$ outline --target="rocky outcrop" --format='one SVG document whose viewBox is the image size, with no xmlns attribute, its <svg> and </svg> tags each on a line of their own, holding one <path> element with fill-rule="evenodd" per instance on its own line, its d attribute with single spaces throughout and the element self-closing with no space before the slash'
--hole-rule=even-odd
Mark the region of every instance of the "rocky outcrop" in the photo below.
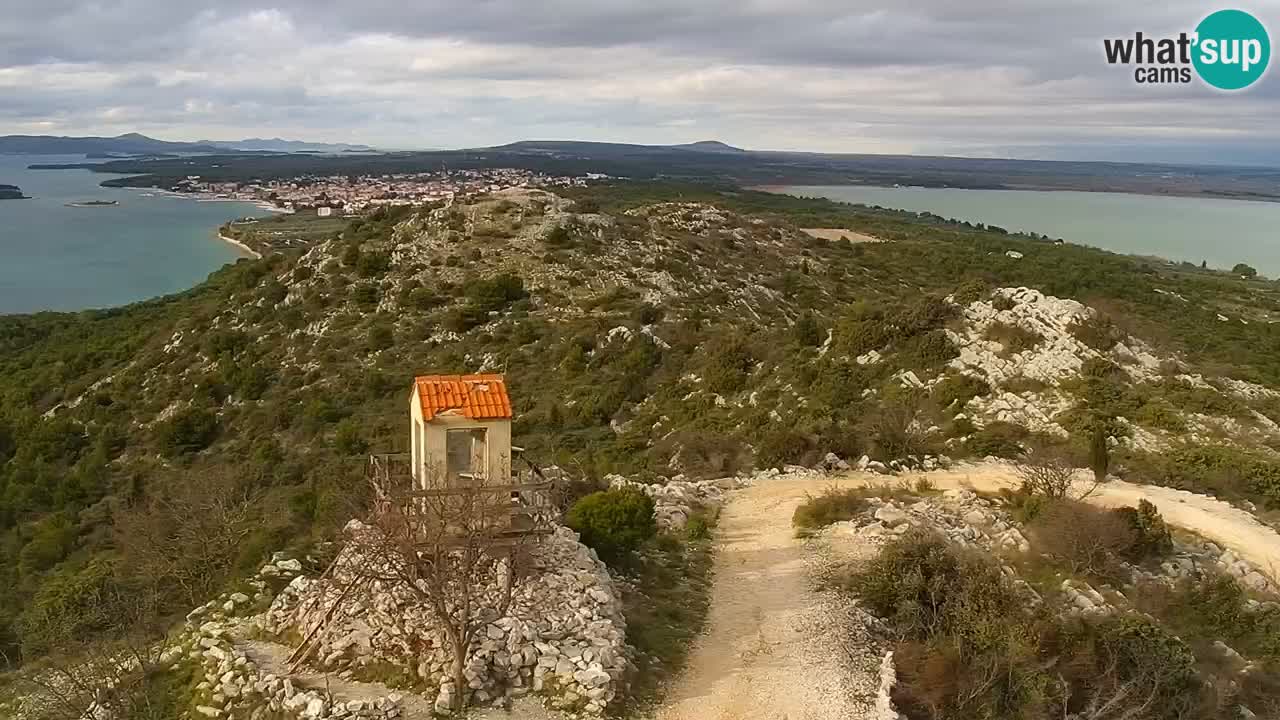
<svg viewBox="0 0 1280 720">
<path fill-rule="evenodd" d="M 567 528 L 559 527 L 531 548 L 526 578 L 516 584 L 507 613 L 499 614 L 501 588 L 496 581 L 474 591 L 474 616 L 484 619 L 484 627 L 471 642 L 465 661 L 466 687 L 454 687 L 451 651 L 443 628 L 419 598 L 402 586 L 367 579 L 330 614 L 331 608 L 369 558 L 351 549 L 340 557 L 328 577 L 321 579 L 296 578 L 263 616 L 261 626 L 268 633 L 305 636 L 324 623 L 312 663 L 329 672 L 359 677 L 368 667 L 398 667 L 441 712 L 449 709 L 460 692 L 469 704 L 485 704 L 533 692 L 544 696 L 548 706 L 599 714 L 618 693 L 627 664 L 621 605 L 604 564 Z M 347 532 L 360 533 L 363 527 L 353 523 Z"/>
<path fill-rule="evenodd" d="M 685 529 L 690 517 L 697 513 L 713 516 L 723 504 L 725 492 L 743 486 L 750 481 L 744 478 L 732 477 L 715 480 L 687 481 L 681 475 L 659 483 L 642 483 L 617 475 L 608 475 L 605 479 L 611 488 L 637 489 L 654 499 L 656 521 L 659 529 L 666 532 L 679 532 Z"/>
<path fill-rule="evenodd" d="M 950 362 L 953 368 L 981 375 L 993 385 L 1003 385 L 1016 378 L 1025 378 L 1051 385 L 1077 375 L 1085 360 L 1104 356 L 1117 362 L 1136 380 L 1149 379 L 1157 374 L 1161 362 L 1144 345 L 1131 338 L 1117 345 L 1106 355 L 1082 343 L 1070 331 L 1073 324 L 1087 320 L 1095 314 L 1092 309 L 1074 300 L 1047 296 L 1033 288 L 998 288 L 992 296 L 1005 299 L 1009 309 L 999 310 L 992 301 L 977 300 L 963 308 L 965 324 L 962 332 L 949 331 L 949 335 L 959 350 L 959 356 Z M 1033 348 L 1010 354 L 999 342 L 984 339 L 986 331 L 995 323 L 1003 323 L 1023 329 L 1042 338 Z"/>
</svg>

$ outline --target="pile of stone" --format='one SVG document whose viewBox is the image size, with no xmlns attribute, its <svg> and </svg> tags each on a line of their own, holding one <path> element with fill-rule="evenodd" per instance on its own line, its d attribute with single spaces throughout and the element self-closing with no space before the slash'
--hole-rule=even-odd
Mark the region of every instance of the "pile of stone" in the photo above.
<svg viewBox="0 0 1280 720">
<path fill-rule="evenodd" d="M 679 532 L 685 529 L 689 519 L 697 512 L 713 516 L 724 503 L 724 495 L 726 491 L 742 487 L 751 481 L 746 478 L 732 477 L 714 480 L 690 481 L 679 475 L 658 483 L 646 483 L 635 481 L 619 475 L 608 475 L 605 479 L 611 489 L 636 489 L 654 499 L 656 523 L 661 531 Z"/>
<path fill-rule="evenodd" d="M 193 709 L 197 716 L 212 718 L 242 718 L 289 717 L 301 720 L 394 720 L 401 717 L 400 696 L 394 693 L 379 699 L 337 702 L 326 693 L 298 687 L 290 680 L 262 670 L 242 648 L 238 640 L 261 625 L 263 615 L 253 613 L 275 597 L 271 586 L 288 581 L 282 595 L 305 582 L 300 561 L 276 554 L 247 585 L 252 595 L 241 592 L 228 593 L 189 612 L 177 644 L 165 650 L 160 659 L 162 665 L 176 665 L 184 661 L 198 664 L 203 679 L 194 687 Z"/>
<path fill-rule="evenodd" d="M 936 456 L 927 454 L 922 456 L 912 455 L 884 462 L 873 460 L 867 455 L 861 456 L 853 466 L 853 469 L 881 474 L 894 474 L 912 471 L 930 471 L 948 468 L 952 463 L 951 459 L 944 455 Z"/>
<path fill-rule="evenodd" d="M 978 548 L 991 552 L 1008 551 L 1028 552 L 1030 544 L 1016 522 L 993 502 L 964 489 L 952 489 L 944 492 L 940 498 L 917 499 L 909 503 L 876 497 L 868 497 L 869 509 L 848 521 L 834 523 L 823 532 L 856 535 L 860 541 L 882 546 L 916 527 L 940 533 L 959 545 Z M 1040 594 L 1019 578 L 1011 568 L 1005 567 L 1006 573 L 1029 603 L 1039 604 L 1042 600 Z"/>
<path fill-rule="evenodd" d="M 451 648 L 444 630 L 424 601 L 403 585 L 367 578 L 369 557 L 359 552 L 359 543 L 350 544 L 324 579 L 295 579 L 263 616 L 262 627 L 266 633 L 307 635 L 322 625 L 311 664 L 343 676 L 361 678 L 362 667 L 398 667 L 434 698 L 437 711 L 448 711 L 460 693 L 470 706 L 500 702 L 534 692 L 553 708 L 599 714 L 617 694 L 628 664 L 621 605 L 605 566 L 568 528 L 560 527 L 530 548 L 527 576 L 515 585 L 507 613 L 499 613 L 502 594 L 501 572 L 484 586 L 472 589 L 473 613 L 485 623 L 470 643 L 464 662 L 466 687 L 455 687 Z M 357 575 L 367 576 L 330 614 L 338 598 Z M 353 521 L 347 532 L 356 536 L 371 529 Z"/>
<path fill-rule="evenodd" d="M 1107 599 L 1087 582 L 1075 579 L 1068 579 L 1063 581 L 1060 587 L 1068 613 L 1075 614 L 1097 615 L 1111 612 L 1115 609 Z"/>
<path fill-rule="evenodd" d="M 907 504 L 875 497 L 867 498 L 871 509 L 852 520 L 834 524 L 831 532 L 856 534 L 876 543 L 883 543 L 916 527 L 930 528 L 938 531 L 959 544 L 978 546 L 989 550 L 1010 549 L 1025 552 L 1030 550 L 1029 543 L 1015 522 L 992 502 L 966 489 L 952 489 L 944 492 L 940 501 L 935 499 L 923 499 Z"/>
<path fill-rule="evenodd" d="M 1232 576 L 1248 589 L 1261 593 L 1280 595 L 1280 587 L 1252 565 L 1238 556 L 1233 550 L 1223 548 L 1211 541 L 1197 539 L 1185 540 L 1175 538 L 1173 555 L 1161 563 L 1159 575 L 1139 571 L 1148 580 L 1165 580 L 1176 581 L 1185 578 L 1199 578 L 1216 573 L 1223 573 Z"/>
</svg>

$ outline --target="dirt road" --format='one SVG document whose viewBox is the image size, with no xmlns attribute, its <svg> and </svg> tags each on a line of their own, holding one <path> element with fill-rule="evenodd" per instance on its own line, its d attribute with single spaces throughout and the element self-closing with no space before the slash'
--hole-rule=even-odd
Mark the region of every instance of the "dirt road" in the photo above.
<svg viewBox="0 0 1280 720">
<path fill-rule="evenodd" d="M 1101 486 L 1088 498 L 1089 502 L 1109 507 L 1134 506 L 1142 499 L 1153 502 L 1168 523 L 1194 532 L 1234 552 L 1276 582 L 1280 582 L 1280 534 L 1257 520 L 1249 513 L 1210 497 L 1169 488 L 1112 481 Z M 954 470 L 932 472 L 925 475 L 940 489 L 967 487 L 981 491 L 995 491 L 1003 487 L 1018 487 L 1019 481 L 1011 465 L 997 463 L 961 467 Z M 850 482 L 866 482 L 865 474 L 850 475 Z"/>
<path fill-rule="evenodd" d="M 830 486 L 851 487 L 894 480 L 865 473 L 848 473 L 835 479 L 785 475 L 761 481 L 734 494 L 722 514 L 717 532 L 716 571 L 707 633 L 698 641 L 682 680 L 673 688 L 668 701 L 657 713 L 658 720 L 816 720 L 875 717 L 865 698 L 872 678 L 851 678 L 839 669 L 839 658 L 847 659 L 849 648 L 836 645 L 835 633 L 822 631 L 822 599 L 810 588 L 806 574 L 806 548 L 794 536 L 790 520 L 795 507 L 810 493 L 815 494 Z M 1230 549 L 1276 581 L 1280 560 L 1280 535 L 1248 514 L 1213 498 L 1165 488 L 1114 481 L 1101 487 L 1088 501 L 1107 506 L 1134 505 L 1143 497 L 1156 505 L 1168 522 L 1195 532 Z M 988 492 L 1020 484 L 1011 466 L 996 463 L 925 473 L 938 489 L 967 488 Z"/>
<path fill-rule="evenodd" d="M 842 668 L 857 649 L 830 626 L 832 614 L 809 584 L 805 549 L 792 530 L 790 517 L 807 492 L 820 492 L 826 480 L 784 476 L 760 482 L 737 493 L 722 512 L 717 531 L 717 552 L 708 633 L 698 641 L 682 680 L 673 688 L 666 705 L 657 712 L 658 720 L 828 720 L 872 717 L 873 697 L 878 685 L 877 677 L 852 678 Z"/>
</svg>

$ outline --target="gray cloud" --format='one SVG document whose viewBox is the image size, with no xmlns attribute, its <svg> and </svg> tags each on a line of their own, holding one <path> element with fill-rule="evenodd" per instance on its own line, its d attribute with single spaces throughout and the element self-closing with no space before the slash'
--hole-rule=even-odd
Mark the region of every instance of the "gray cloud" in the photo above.
<svg viewBox="0 0 1280 720">
<path fill-rule="evenodd" d="M 177 139 L 273 134 L 404 147 L 481 145 L 534 137 L 673 142 L 713 137 L 757 148 L 1038 156 L 1146 157 L 1162 146 L 1215 161 L 1241 148 L 1280 147 L 1273 125 L 1280 94 L 1274 74 L 1245 94 L 1222 94 L 1197 85 L 1138 87 L 1129 70 L 1105 65 L 1100 40 L 1142 30 L 1150 35 L 1190 30 L 1206 10 L 1201 3 L 1173 0 L 1157 8 L 1092 0 L 1084 3 L 920 0 L 909 4 L 872 0 L 733 0 L 624 2 L 616 0 L 359 2 L 229 0 L 208 6 L 159 0 L 48 1 L 39 3 L 0 1 L 0 132 L 109 133 L 137 130 Z M 1251 7 L 1265 22 L 1280 15 L 1280 1 Z"/>
</svg>

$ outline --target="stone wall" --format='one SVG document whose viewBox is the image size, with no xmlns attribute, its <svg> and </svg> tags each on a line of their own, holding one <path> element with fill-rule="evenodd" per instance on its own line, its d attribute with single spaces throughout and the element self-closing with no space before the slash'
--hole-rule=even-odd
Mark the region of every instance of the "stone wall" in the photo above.
<svg viewBox="0 0 1280 720">
<path fill-rule="evenodd" d="M 322 670 L 358 679 L 374 669 L 392 666 L 411 679 L 417 693 L 433 699 L 438 710 L 447 710 L 460 691 L 471 704 L 485 704 L 532 692 L 542 694 L 550 707 L 600 714 L 616 695 L 628 664 L 625 651 L 625 625 L 619 600 L 607 570 L 591 550 L 580 544 L 575 532 L 558 526 L 553 533 L 531 547 L 529 576 L 516 585 L 508 613 L 498 615 L 500 589 L 493 583 L 474 596 L 479 604 L 474 614 L 486 623 L 472 641 L 465 662 L 468 687 L 454 688 L 450 648 L 441 625 L 417 596 L 405 588 L 368 579 L 358 591 L 349 594 L 326 625 L 311 663 Z M 330 576 L 322 580 L 296 579 L 264 615 L 262 627 L 268 633 L 306 637 L 324 618 L 358 566 L 368 560 L 350 550 L 340 556 Z M 354 522 L 347 531 L 357 533 L 367 529 Z"/>
</svg>

